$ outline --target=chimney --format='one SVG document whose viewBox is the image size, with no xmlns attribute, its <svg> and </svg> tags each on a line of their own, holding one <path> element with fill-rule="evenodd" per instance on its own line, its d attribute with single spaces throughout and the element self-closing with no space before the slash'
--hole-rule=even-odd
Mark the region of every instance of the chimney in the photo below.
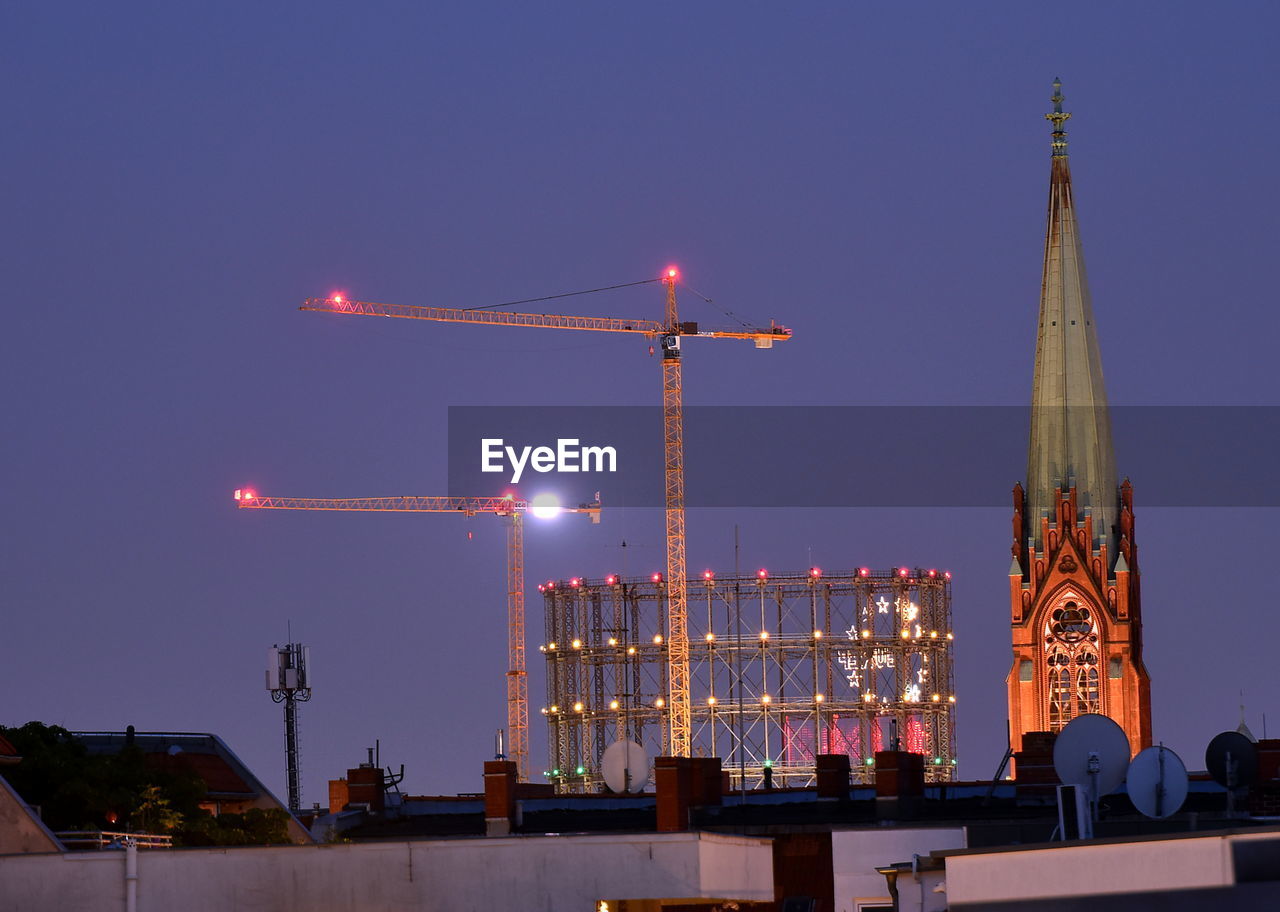
<svg viewBox="0 0 1280 912">
<path fill-rule="evenodd" d="M 678 757 L 659 757 L 654 760 L 657 797 L 657 830 L 663 832 L 681 831 L 690 829 L 690 811 L 697 806 L 721 806 L 725 789 L 726 776 L 719 757 L 682 758 Z"/>
<path fill-rule="evenodd" d="M 655 774 L 657 798 L 657 831 L 670 832 L 688 830 L 690 825 L 689 813 L 693 800 L 694 787 L 693 764 L 692 758 L 676 757 L 656 757 L 655 762 Z"/>
<path fill-rule="evenodd" d="M 337 813 L 343 811 L 350 801 L 347 779 L 343 779 L 329 780 L 329 807 L 330 813 Z"/>
<path fill-rule="evenodd" d="M 820 754 L 815 757 L 816 769 L 816 786 L 819 800 L 836 800 L 845 801 L 849 800 L 851 767 L 850 758 L 845 754 Z"/>
<path fill-rule="evenodd" d="M 500 760 L 484 762 L 485 823 L 487 836 L 502 836 L 511 835 L 517 824 L 517 807 L 516 798 L 517 776 L 517 766 L 514 761 Z"/>
<path fill-rule="evenodd" d="M 705 757 L 703 758 L 692 758 L 693 792 L 691 802 L 692 806 L 718 806 L 722 805 L 724 776 L 721 766 L 721 759 L 717 757 Z"/>
<path fill-rule="evenodd" d="M 1280 815 L 1280 739 L 1261 739 L 1256 742 L 1258 763 L 1258 773 L 1256 779 L 1249 788 L 1249 812 L 1256 816 L 1273 816 Z"/>
<path fill-rule="evenodd" d="M 900 751 L 877 751 L 874 756 L 877 817 L 885 819 L 913 816 L 923 798 L 924 782 L 924 755 Z"/>
<path fill-rule="evenodd" d="M 1018 803 L 1035 802 L 1056 803 L 1056 786 L 1060 783 L 1053 762 L 1053 751 L 1056 733 L 1042 732 L 1025 732 L 1022 737 L 1022 749 L 1014 754 L 1014 773 Z"/>
<path fill-rule="evenodd" d="M 382 770 L 363 764 L 358 768 L 349 769 L 347 779 L 348 803 L 366 805 L 370 811 L 379 813 L 384 810 L 384 783 Z"/>
</svg>

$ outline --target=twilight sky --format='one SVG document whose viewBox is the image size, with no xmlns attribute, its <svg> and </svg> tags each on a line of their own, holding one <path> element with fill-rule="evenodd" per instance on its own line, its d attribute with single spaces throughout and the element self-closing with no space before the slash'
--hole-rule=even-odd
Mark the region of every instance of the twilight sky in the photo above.
<svg viewBox="0 0 1280 912">
<path fill-rule="evenodd" d="M 685 376 L 689 405 L 1019 405 L 1029 401 L 1049 165 L 1049 84 L 1063 78 L 1076 194 L 1111 402 L 1135 405 L 1277 404 L 1274 261 L 1279 12 L 1273 3 L 969 4 L 338 4 L 279 4 L 10 4 L 0 15 L 0 78 L 7 89 L 0 244 L 9 315 L 2 341 L 5 503 L 0 552 L 0 724 L 37 719 L 77 729 L 217 731 L 281 798 L 285 795 L 281 712 L 262 689 L 264 650 L 291 630 L 314 650 L 316 697 L 301 713 L 305 804 L 381 738 L 383 761 L 406 765 L 410 793 L 476 791 L 504 713 L 505 621 L 502 524 L 487 517 L 236 512 L 230 491 L 246 484 L 273 495 L 338 496 L 445 493 L 449 405 L 657 405 L 660 372 L 640 338 L 373 320 L 297 312 L 301 298 L 340 289 L 373 302 L 474 306 L 641 279 L 676 261 L 691 286 L 750 321 L 791 325 L 796 339 L 767 353 L 739 344 L 689 342 Z M 1275 683 L 1275 509 L 1142 508 L 1144 465 L 1119 464 L 1134 481 L 1155 734 L 1197 769 L 1210 736 L 1237 723 L 1242 689 L 1254 733 L 1280 732 Z M 953 570 L 960 776 L 989 777 L 1003 752 L 1008 641 L 1009 509 L 701 509 L 689 513 L 689 568 L 733 568 L 733 525 L 741 526 L 744 567 L 936 566 Z M 662 566 L 661 511 L 617 508 L 598 526 L 572 521 L 529 529 L 528 580 L 618 571 L 625 538 L 631 573 Z M 660 317 L 661 289 L 649 287 L 562 302 L 568 312 Z M 530 598 L 534 768 L 545 755 L 537 645 L 542 605 Z M 990 453 L 1014 483 L 1025 473 L 1025 448 Z M 724 323 L 717 309 L 683 296 L 685 318 Z"/>
</svg>

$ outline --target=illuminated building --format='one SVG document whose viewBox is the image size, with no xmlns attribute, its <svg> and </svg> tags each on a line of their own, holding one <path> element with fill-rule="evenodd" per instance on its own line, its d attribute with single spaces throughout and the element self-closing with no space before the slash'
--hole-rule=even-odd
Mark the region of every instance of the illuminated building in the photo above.
<svg viewBox="0 0 1280 912">
<path fill-rule="evenodd" d="M 759 570 L 736 579 L 709 571 L 687 582 L 693 755 L 719 758 L 734 788 L 755 788 L 766 778 L 779 787 L 813 785 L 818 754 L 837 754 L 849 757 L 855 782 L 873 781 L 875 752 L 899 748 L 924 756 L 924 780 L 943 783 L 956 778 L 950 572 L 920 568 L 826 572 L 817 567 L 791 574 Z M 666 754 L 669 711 L 667 590 L 662 574 L 641 578 L 579 579 L 579 586 L 545 585 L 547 698 L 543 714 L 548 726 L 549 758 L 546 775 L 559 792 L 595 792 L 601 788 L 601 758 L 611 743 L 625 739 L 640 743 L 651 757 Z M 573 650 L 552 646 L 572 642 Z"/>
<path fill-rule="evenodd" d="M 1143 663 L 1137 551 L 1135 542 L 1132 488 L 1128 481 L 1118 485 L 1101 361 L 1073 199 L 1061 89 L 1055 81 L 1054 111 L 1045 117 L 1053 124 L 1050 192 L 1033 390 L 1027 485 L 1014 487 L 1013 560 L 1010 570 L 1013 665 L 1007 681 L 1012 749 L 1021 750 L 1024 732 L 1061 730 L 1076 715 L 1097 712 L 1112 717 L 1126 732 L 1134 753 L 1151 744 L 1150 681 Z"/>
</svg>

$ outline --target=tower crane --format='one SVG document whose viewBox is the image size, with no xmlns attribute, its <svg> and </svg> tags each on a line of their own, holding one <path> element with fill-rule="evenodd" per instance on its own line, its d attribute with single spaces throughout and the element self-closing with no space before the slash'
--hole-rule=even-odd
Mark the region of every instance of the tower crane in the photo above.
<svg viewBox="0 0 1280 912">
<path fill-rule="evenodd" d="M 410 512 L 455 513 L 468 517 L 480 514 L 492 514 L 506 519 L 507 537 L 508 670 L 506 674 L 508 753 L 515 759 L 519 781 L 528 781 L 528 692 L 525 651 L 524 568 L 523 519 L 524 513 L 544 509 L 509 494 L 501 497 L 412 496 L 356 498 L 306 498 L 262 496 L 249 489 L 236 489 L 234 496 L 238 509 L 301 510 L 320 510 L 354 512 Z M 572 508 L 547 508 L 556 512 L 584 514 L 594 523 L 599 523 L 601 507 L 599 501 Z"/>
<path fill-rule="evenodd" d="M 664 734 L 665 748 L 673 756 L 689 757 L 691 744 L 690 671 L 687 614 L 681 341 L 683 337 L 748 340 L 761 350 L 791 338 L 791 330 L 781 327 L 703 330 L 694 322 L 679 321 L 676 294 L 678 271 L 669 267 L 660 278 L 647 281 L 666 285 L 666 313 L 662 321 L 404 305 L 352 301 L 341 295 L 304 300 L 300 310 L 458 323 L 631 333 L 661 339 L 663 388 L 666 575 L 668 614 L 668 688 L 669 726 Z"/>
</svg>

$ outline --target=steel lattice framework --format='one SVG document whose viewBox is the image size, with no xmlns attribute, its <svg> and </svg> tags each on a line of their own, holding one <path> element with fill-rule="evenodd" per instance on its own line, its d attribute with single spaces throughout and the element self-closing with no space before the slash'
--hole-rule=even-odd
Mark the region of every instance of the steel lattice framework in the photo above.
<svg viewBox="0 0 1280 912">
<path fill-rule="evenodd" d="M 532 771 L 529 764 L 528 689 L 526 664 L 524 558 L 524 525 L 522 512 L 511 512 L 506 515 L 507 555 L 508 647 L 509 667 L 506 676 L 508 754 L 517 763 L 517 777 L 519 781 L 528 781 Z M 598 521 L 599 513 L 593 514 L 593 521 Z"/>
<path fill-rule="evenodd" d="M 871 781 L 874 752 L 893 747 L 925 754 L 927 781 L 955 779 L 954 694 L 949 573 L 915 568 L 876 572 L 863 569 L 833 575 L 816 571 L 722 579 L 712 573 L 686 582 L 691 756 L 719 756 L 737 788 L 758 785 L 769 766 L 776 785 L 805 785 L 813 782 L 816 753 L 844 753 L 850 756 L 856 781 Z M 623 738 L 640 742 L 651 756 L 669 749 L 671 643 L 672 589 L 662 576 L 647 579 L 553 580 L 540 586 L 546 606 L 546 638 L 540 649 L 546 658 L 549 777 L 561 792 L 592 792 L 602 788 L 599 761 L 606 747 Z"/>
<path fill-rule="evenodd" d="M 692 720 L 689 636 L 687 620 L 686 548 L 682 383 L 679 335 L 673 333 L 662 337 L 665 511 L 667 631 L 667 724 L 663 741 L 663 753 L 680 757 L 692 756 Z M 666 318 L 668 327 L 679 327 L 675 279 L 673 274 L 667 278 Z"/>
</svg>

